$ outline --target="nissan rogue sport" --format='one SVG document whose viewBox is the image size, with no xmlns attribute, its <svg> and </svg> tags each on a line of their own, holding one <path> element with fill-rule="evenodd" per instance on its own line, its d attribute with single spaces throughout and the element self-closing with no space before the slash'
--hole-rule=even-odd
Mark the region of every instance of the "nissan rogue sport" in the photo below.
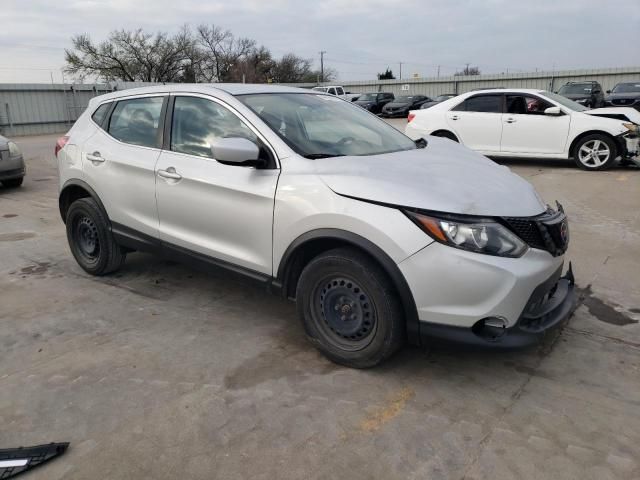
<svg viewBox="0 0 640 480">
<path fill-rule="evenodd" d="M 533 343 L 571 314 L 575 296 L 570 265 L 562 277 L 568 234 L 567 219 L 560 206 L 556 209 L 546 206 L 530 184 L 504 167 L 447 139 L 431 137 L 414 141 L 367 111 L 331 95 L 294 88 L 262 85 L 215 84 L 158 86 L 129 90 L 96 97 L 65 137 L 60 138 L 55 147 L 60 176 L 59 206 L 71 251 L 79 265 L 91 275 L 105 275 L 118 269 L 131 251 L 149 251 L 246 275 L 295 301 L 309 340 L 332 361 L 354 367 L 371 367 L 393 354 L 406 340 L 416 345 L 441 340 L 497 347 L 522 347 Z"/>
</svg>

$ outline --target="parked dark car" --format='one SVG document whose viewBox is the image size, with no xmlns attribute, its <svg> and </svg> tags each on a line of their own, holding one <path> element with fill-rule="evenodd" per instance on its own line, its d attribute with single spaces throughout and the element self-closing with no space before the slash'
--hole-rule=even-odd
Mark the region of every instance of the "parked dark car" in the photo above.
<svg viewBox="0 0 640 480">
<path fill-rule="evenodd" d="M 608 90 L 605 100 L 605 104 L 608 106 L 619 107 L 631 107 L 640 111 L 640 81 L 635 82 L 617 83 L 612 90 Z"/>
<path fill-rule="evenodd" d="M 434 99 L 425 103 L 421 106 L 421 109 L 426 109 L 431 107 L 437 104 L 454 97 L 458 95 L 455 94 L 441 94 L 443 95 L 439 95 Z"/>
<path fill-rule="evenodd" d="M 407 117 L 410 110 L 415 110 L 420 109 L 423 104 L 431 100 L 429 97 L 421 95 L 406 95 L 397 97 L 394 101 L 387 104 L 383 107 L 381 115 L 385 117 Z"/>
<path fill-rule="evenodd" d="M 371 112 L 376 114 L 381 113 L 383 107 L 387 104 L 393 101 L 395 97 L 393 93 L 389 93 L 383 92 L 384 93 L 375 92 L 373 93 L 365 93 L 360 95 L 354 103 Z"/>
<path fill-rule="evenodd" d="M 18 146 L 13 142 L 0 135 L 0 181 L 4 187 L 12 188 L 20 186 L 26 173 L 25 163 L 21 152 Z"/>
<path fill-rule="evenodd" d="M 605 106 L 604 92 L 601 85 L 595 81 L 584 81 L 582 82 L 568 82 L 559 89 L 557 93 L 580 104 L 590 108 L 599 108 Z"/>
</svg>

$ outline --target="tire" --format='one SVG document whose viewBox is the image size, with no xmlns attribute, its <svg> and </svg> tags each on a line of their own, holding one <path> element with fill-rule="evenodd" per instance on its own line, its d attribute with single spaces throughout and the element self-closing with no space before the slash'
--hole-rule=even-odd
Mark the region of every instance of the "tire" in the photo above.
<svg viewBox="0 0 640 480">
<path fill-rule="evenodd" d="M 572 156 L 576 164 L 582 169 L 595 171 L 610 168 L 613 164 L 617 155 L 617 149 L 613 140 L 608 136 L 601 134 L 591 134 L 580 139 L 573 147 Z"/>
<path fill-rule="evenodd" d="M 72 203 L 68 210 L 66 218 L 66 229 L 68 242 L 72 253 L 77 262 L 87 273 L 97 276 L 105 275 L 120 269 L 125 259 L 126 255 L 115 241 L 111 232 L 108 218 L 93 198 L 82 198 Z"/>
<path fill-rule="evenodd" d="M 448 131 L 438 131 L 433 134 L 433 136 L 450 139 L 451 140 L 457 143 L 459 143 L 459 141 L 456 136 L 452 133 Z"/>
<path fill-rule="evenodd" d="M 1 182 L 4 187 L 9 188 L 17 188 L 21 186 L 23 182 L 24 177 L 19 178 L 4 180 Z"/>
<path fill-rule="evenodd" d="M 376 262 L 368 256 L 353 248 L 338 248 L 321 254 L 310 261 L 301 273 L 296 292 L 298 314 L 302 322 L 309 341 L 333 362 L 353 368 L 370 368 L 388 358 L 403 345 L 405 337 L 405 322 L 402 308 L 396 291 L 387 275 Z"/>
</svg>

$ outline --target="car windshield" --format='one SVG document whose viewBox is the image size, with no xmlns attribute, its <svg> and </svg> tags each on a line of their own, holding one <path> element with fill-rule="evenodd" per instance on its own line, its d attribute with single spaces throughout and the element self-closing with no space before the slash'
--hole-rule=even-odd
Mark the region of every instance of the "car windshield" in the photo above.
<svg viewBox="0 0 640 480">
<path fill-rule="evenodd" d="M 328 91 L 328 87 L 316 87 L 312 88 L 313 91 L 326 92 Z"/>
<path fill-rule="evenodd" d="M 565 107 L 574 111 L 582 111 L 589 110 L 588 108 L 561 95 L 546 91 L 541 94 Z"/>
<path fill-rule="evenodd" d="M 374 155 L 418 148 L 414 142 L 396 129 L 359 107 L 335 97 L 305 93 L 240 94 L 237 98 L 253 111 L 284 141 L 297 153 L 308 158 L 320 158 L 349 155 Z"/>
<path fill-rule="evenodd" d="M 358 101 L 375 101 L 377 97 L 377 94 L 373 93 L 367 93 L 369 94 L 364 94 L 359 96 L 358 99 Z"/>
<path fill-rule="evenodd" d="M 397 103 L 410 103 L 414 101 L 414 100 L 418 98 L 414 96 L 400 96 L 395 99 L 396 104 Z"/>
<path fill-rule="evenodd" d="M 612 93 L 640 93 L 640 83 L 622 83 L 618 84 L 613 88 Z"/>
<path fill-rule="evenodd" d="M 562 94 L 583 94 L 587 95 L 591 94 L 593 86 L 592 84 L 571 84 L 569 85 L 565 85 L 560 88 L 559 93 Z"/>
</svg>

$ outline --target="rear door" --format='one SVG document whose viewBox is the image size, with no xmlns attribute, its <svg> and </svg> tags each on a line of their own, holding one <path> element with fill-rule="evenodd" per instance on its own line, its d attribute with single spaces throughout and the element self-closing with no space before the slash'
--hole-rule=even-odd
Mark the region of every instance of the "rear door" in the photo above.
<svg viewBox="0 0 640 480">
<path fill-rule="evenodd" d="M 544 115 L 544 110 L 554 105 L 538 96 L 527 94 L 506 94 L 506 109 L 503 119 L 503 129 L 501 147 L 502 153 L 527 154 L 559 154 L 563 152 L 566 145 L 570 124 L 570 115 L 563 114 L 559 116 Z"/>
<path fill-rule="evenodd" d="M 247 124 L 241 116 L 228 105 L 212 97 L 193 94 L 176 94 L 173 98 L 172 115 L 168 117 L 167 131 L 169 136 L 156 167 L 156 193 L 159 216 L 160 237 L 164 242 L 226 262 L 268 275 L 272 275 L 272 231 L 274 199 L 279 171 L 275 163 L 275 155 L 259 132 Z M 269 168 L 257 169 L 253 167 L 219 163 L 212 155 L 211 142 L 223 137 L 240 137 L 249 139 L 259 145 L 262 153 L 270 162 Z"/>
<path fill-rule="evenodd" d="M 82 161 L 85 180 L 95 190 L 102 202 L 112 222 L 154 237 L 158 236 L 158 219 L 155 198 L 155 166 L 161 151 L 162 137 L 162 121 L 168 98 L 165 93 L 140 97 L 127 98 L 116 101 L 109 116 L 82 146 Z"/>
<path fill-rule="evenodd" d="M 502 94 L 479 94 L 468 98 L 446 113 L 447 123 L 464 145 L 474 150 L 491 153 L 500 151 L 500 147 L 502 132 L 502 120 L 503 98 Z"/>
</svg>

